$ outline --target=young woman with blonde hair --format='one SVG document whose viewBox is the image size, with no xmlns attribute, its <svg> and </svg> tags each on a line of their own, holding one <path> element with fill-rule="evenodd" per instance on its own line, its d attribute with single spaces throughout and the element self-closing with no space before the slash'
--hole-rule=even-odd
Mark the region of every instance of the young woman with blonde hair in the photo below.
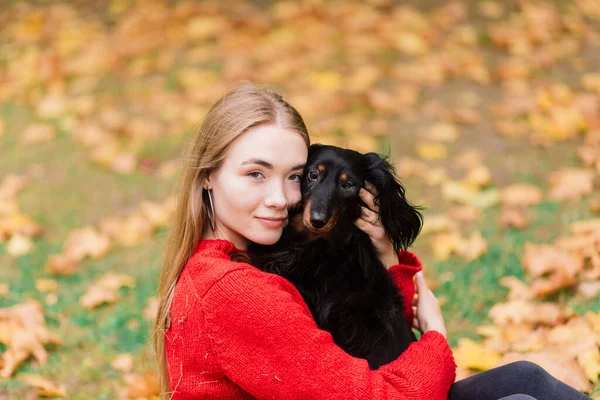
<svg viewBox="0 0 600 400">
<path fill-rule="evenodd" d="M 350 356 L 334 343 L 329 333 L 318 328 L 307 306 L 294 286 L 280 276 L 264 273 L 246 262 L 245 251 L 250 243 L 269 245 L 278 241 L 287 222 L 287 208 L 301 199 L 300 184 L 310 142 L 306 126 L 297 111 L 273 91 L 253 85 L 246 85 L 226 93 L 209 111 L 188 154 L 180 185 L 176 214 L 170 230 L 158 293 L 159 306 L 154 337 L 159 366 L 161 397 L 177 399 L 446 399 L 455 378 L 455 364 L 446 337 L 445 326 L 438 302 L 421 275 L 421 263 L 408 250 L 396 253 L 379 220 L 372 190 L 361 190 L 360 196 L 368 207 L 356 225 L 369 235 L 382 261 L 392 276 L 405 300 L 405 318 L 424 333 L 396 360 L 376 370 L 370 370 L 367 361 Z M 544 385 L 553 377 L 539 373 L 540 368 L 530 363 L 514 363 L 498 369 L 501 374 L 479 374 L 462 386 L 454 385 L 454 399 L 496 399 L 519 392 L 508 386 L 486 392 L 481 388 L 494 386 L 490 382 L 534 373 L 545 378 L 536 380 Z M 419 300 L 413 300 L 415 274 Z M 569 391 L 569 396 L 540 398 L 578 399 Z M 515 394 L 510 400 L 530 398 Z M 416 306 L 416 318 L 411 306 Z"/>
</svg>

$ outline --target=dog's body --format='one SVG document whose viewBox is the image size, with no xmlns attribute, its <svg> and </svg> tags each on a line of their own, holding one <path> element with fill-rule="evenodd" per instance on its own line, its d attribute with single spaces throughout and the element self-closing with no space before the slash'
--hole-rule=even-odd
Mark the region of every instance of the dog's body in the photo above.
<svg viewBox="0 0 600 400">
<path fill-rule="evenodd" d="M 394 177 L 391 166 L 374 153 L 364 154 L 331 146 L 313 145 L 310 149 L 302 186 L 303 203 L 290 208 L 288 216 L 289 224 L 278 243 L 272 246 L 253 245 L 248 251 L 254 265 L 265 271 L 283 276 L 296 286 L 310 309 L 318 326 L 331 333 L 336 344 L 353 356 L 366 359 L 371 369 L 376 369 L 396 359 L 415 338 L 404 316 L 403 300 L 389 273 L 380 261 L 368 235 L 354 225 L 354 221 L 360 217 L 362 204 L 357 191 L 369 180 L 377 189 L 381 220 L 396 250 L 408 247 L 421 229 L 421 215 L 404 199 L 404 190 Z"/>
</svg>

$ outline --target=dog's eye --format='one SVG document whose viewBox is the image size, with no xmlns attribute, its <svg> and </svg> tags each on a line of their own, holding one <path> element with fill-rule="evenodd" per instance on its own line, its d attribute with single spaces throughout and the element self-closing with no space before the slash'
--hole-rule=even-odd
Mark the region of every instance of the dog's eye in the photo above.
<svg viewBox="0 0 600 400">
<path fill-rule="evenodd" d="M 310 172 L 309 170 L 308 176 L 307 174 L 309 180 L 314 181 L 318 179 L 319 177 L 319 173 L 315 170 L 311 170 Z"/>
<path fill-rule="evenodd" d="M 342 183 L 341 186 L 342 189 L 349 189 L 354 187 L 355 185 L 351 182 L 345 181 L 347 182 Z"/>
</svg>

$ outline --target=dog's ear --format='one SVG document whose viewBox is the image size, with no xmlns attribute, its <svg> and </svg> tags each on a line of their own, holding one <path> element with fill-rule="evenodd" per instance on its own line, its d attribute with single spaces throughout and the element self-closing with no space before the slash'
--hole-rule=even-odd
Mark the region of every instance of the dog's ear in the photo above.
<svg viewBox="0 0 600 400">
<path fill-rule="evenodd" d="M 414 241 L 418 235 L 422 227 L 423 219 L 418 207 L 413 206 L 406 200 L 404 187 L 400 184 L 396 178 L 393 166 L 384 158 L 375 153 L 368 153 L 364 155 L 367 162 L 366 173 L 366 179 L 376 187 L 378 194 L 375 199 L 380 209 L 380 218 L 384 227 L 388 233 L 396 251 L 407 249 Z"/>
</svg>

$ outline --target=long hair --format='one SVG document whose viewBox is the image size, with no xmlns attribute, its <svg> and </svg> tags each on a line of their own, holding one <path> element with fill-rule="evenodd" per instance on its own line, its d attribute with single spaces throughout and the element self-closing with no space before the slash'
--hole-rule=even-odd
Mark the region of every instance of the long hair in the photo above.
<svg viewBox="0 0 600 400">
<path fill-rule="evenodd" d="M 267 88 L 251 84 L 247 84 L 229 91 L 215 103 L 206 116 L 192 145 L 188 148 L 178 189 L 177 203 L 173 221 L 168 235 L 164 259 L 158 289 L 158 307 L 153 338 L 158 360 L 160 390 L 162 399 L 169 398 L 169 380 L 165 346 L 166 332 L 170 325 L 170 309 L 177 281 L 184 267 L 201 238 L 204 229 L 209 226 L 208 213 L 208 205 L 203 194 L 203 183 L 210 173 L 216 170 L 222 165 L 229 147 L 235 139 L 250 129 L 260 125 L 275 124 L 285 129 L 291 129 L 302 135 L 308 148 L 310 141 L 306 127 L 300 114 L 278 94 Z"/>
</svg>

